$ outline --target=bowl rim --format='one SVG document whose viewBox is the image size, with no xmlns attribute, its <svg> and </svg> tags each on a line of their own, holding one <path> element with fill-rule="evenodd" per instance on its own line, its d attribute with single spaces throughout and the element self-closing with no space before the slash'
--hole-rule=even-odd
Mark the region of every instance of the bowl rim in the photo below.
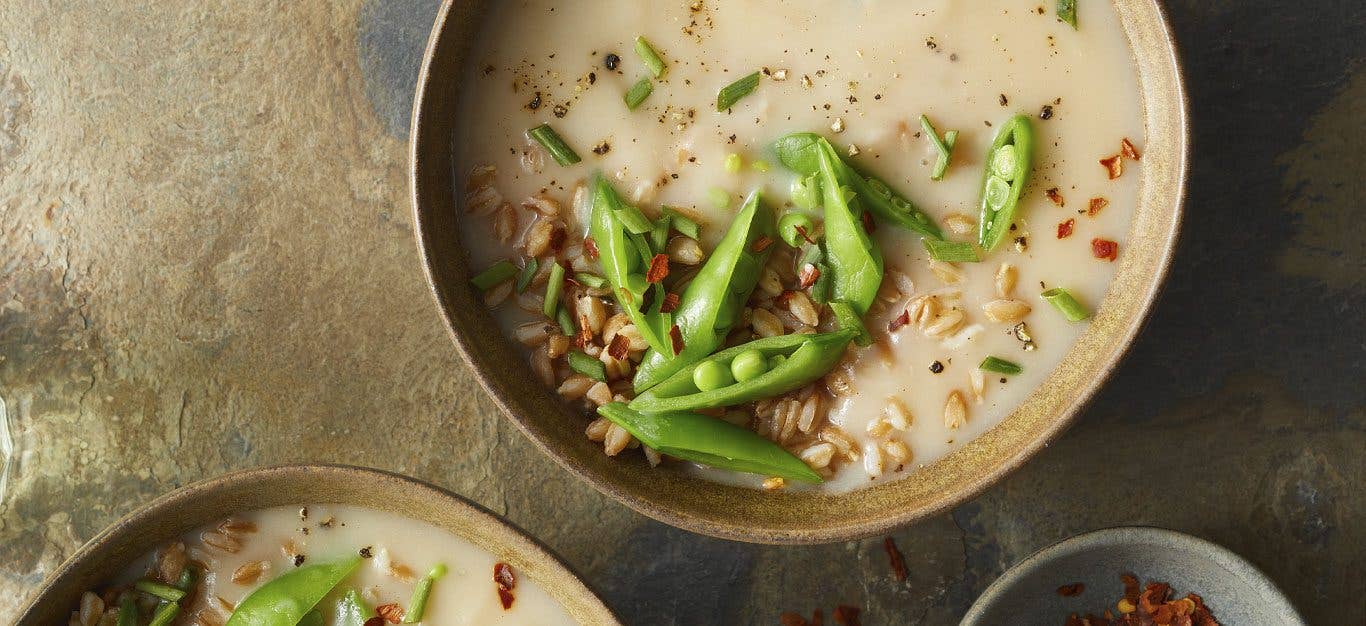
<svg viewBox="0 0 1366 626">
<path fill-rule="evenodd" d="M 414 235 L 427 284 L 442 320 L 462 359 L 470 366 L 477 381 L 501 412 L 543 453 L 580 480 L 642 514 L 674 527 L 719 538 L 755 543 L 804 545 L 854 540 L 886 533 L 949 510 L 974 498 L 1015 471 L 1067 429 L 1108 380 L 1140 334 L 1164 288 L 1180 237 L 1188 186 L 1191 144 L 1190 105 L 1184 68 L 1166 7 L 1158 0 L 1130 0 L 1151 8 L 1163 47 L 1160 55 L 1171 72 L 1175 149 L 1170 153 L 1176 186 L 1163 197 L 1163 207 L 1171 211 L 1158 253 L 1146 266 L 1151 276 L 1133 313 L 1116 332 L 1120 337 L 1113 347 L 1114 358 L 1095 368 L 1095 377 L 1077 389 L 1076 397 L 1023 445 L 990 468 L 963 480 L 961 489 L 933 501 L 896 510 L 876 519 L 834 522 L 819 528 L 752 528 L 729 521 L 694 514 L 680 508 L 631 493 L 554 446 L 554 441 L 529 424 L 491 377 L 476 351 L 468 330 L 457 326 L 448 311 L 454 304 L 439 286 L 433 241 L 425 235 L 430 224 L 423 189 L 423 169 L 429 144 L 449 146 L 449 139 L 433 136 L 427 124 L 429 102 L 436 90 L 432 66 L 438 50 L 458 43 L 443 42 L 452 6 L 460 0 L 442 0 L 425 50 L 417 83 L 409 131 L 409 190 L 414 222 Z"/>
<path fill-rule="evenodd" d="M 961 621 L 960 626 L 985 625 L 985 613 L 1003 598 L 1015 584 L 1032 576 L 1047 564 L 1054 560 L 1095 549 L 1102 549 L 1119 544 L 1163 544 L 1194 553 L 1202 554 L 1251 588 L 1267 601 L 1269 608 L 1292 620 L 1287 626 L 1306 626 L 1303 618 L 1276 584 L 1262 571 L 1246 559 L 1224 546 L 1196 536 L 1160 527 L 1139 525 L 1107 527 L 1072 536 L 1038 550 L 1009 568 L 993 581 L 974 602 Z"/>
<path fill-rule="evenodd" d="M 178 487 L 127 513 L 88 540 L 40 583 L 35 594 L 20 607 L 17 625 L 38 624 L 38 613 L 52 595 L 66 590 L 67 584 L 76 584 L 90 559 L 107 559 L 114 555 L 105 554 L 140 533 L 143 529 L 199 500 L 256 483 L 270 482 L 333 481 L 339 485 L 347 482 L 390 490 L 401 490 L 409 494 L 407 499 L 417 499 L 471 521 L 469 528 L 482 528 L 504 552 L 498 556 L 519 557 L 522 561 L 538 563 L 534 579 L 566 611 L 578 609 L 586 623 L 620 626 L 620 620 L 585 579 L 545 545 L 509 520 L 454 492 L 420 479 L 390 471 L 353 465 L 324 463 L 299 463 L 261 466 L 230 472 Z M 432 522 L 426 522 L 477 546 L 476 539 L 456 529 Z M 373 509 L 380 508 L 370 503 L 359 504 L 339 498 L 326 502 L 300 502 L 296 504 L 351 504 Z M 203 523 L 187 524 L 186 533 Z"/>
</svg>

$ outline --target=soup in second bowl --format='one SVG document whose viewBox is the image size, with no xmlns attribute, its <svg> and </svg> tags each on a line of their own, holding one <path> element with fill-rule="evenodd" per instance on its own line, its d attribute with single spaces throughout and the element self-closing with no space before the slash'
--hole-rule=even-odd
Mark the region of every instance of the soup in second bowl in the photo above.
<svg viewBox="0 0 1366 626">
<path fill-rule="evenodd" d="M 1079 15 L 1059 16 L 1036 1 L 751 0 L 663 3 L 524 0 L 493 4 L 468 64 L 456 150 L 462 176 L 463 240 L 485 302 L 544 383 L 587 413 L 584 432 L 611 456 L 639 448 L 652 465 L 681 462 L 710 479 L 773 488 L 809 483 L 841 491 L 912 474 L 1004 420 L 1057 367 L 1106 293 L 1137 202 L 1144 128 L 1137 78 L 1119 18 L 1110 3 L 1087 3 Z"/>
</svg>

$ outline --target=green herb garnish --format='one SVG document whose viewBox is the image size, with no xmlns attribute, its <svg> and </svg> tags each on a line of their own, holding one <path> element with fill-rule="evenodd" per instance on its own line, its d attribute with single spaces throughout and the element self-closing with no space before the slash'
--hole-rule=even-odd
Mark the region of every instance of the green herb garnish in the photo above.
<svg viewBox="0 0 1366 626">
<path fill-rule="evenodd" d="M 548 317 L 554 318 L 559 304 L 559 297 L 562 289 L 565 272 L 565 268 L 558 263 L 554 263 L 549 274 L 543 307 L 543 313 Z"/>
<path fill-rule="evenodd" d="M 957 130 L 951 130 L 945 133 L 942 139 L 928 117 L 922 114 L 919 119 L 923 130 L 934 144 L 938 152 L 937 160 L 931 174 L 931 179 L 937 181 L 942 180 L 950 161 L 950 156 L 958 134 Z"/>
<path fill-rule="evenodd" d="M 551 155 L 560 166 L 568 166 L 580 162 L 580 157 L 564 141 L 556 131 L 547 124 L 543 124 L 528 131 L 528 135 L 542 145 Z"/>
<path fill-rule="evenodd" d="M 1077 0 L 1057 0 L 1056 7 L 1056 13 L 1058 19 L 1071 25 L 1074 30 L 1078 29 L 1077 16 L 1077 7 L 1076 9 Z"/>
<path fill-rule="evenodd" d="M 665 63 L 654 47 L 642 36 L 638 36 L 635 41 L 635 50 L 655 78 L 660 78 L 665 73 L 666 69 Z"/>
<path fill-rule="evenodd" d="M 1008 375 L 1016 375 L 1022 373 L 1023 369 L 1020 365 L 1010 361 L 993 356 L 987 356 L 979 365 L 980 370 L 998 373 Z"/>
<path fill-rule="evenodd" d="M 654 87 L 652 81 L 648 78 L 643 77 L 632 86 L 624 95 L 624 101 L 629 110 L 635 110 L 652 92 Z"/>
<path fill-rule="evenodd" d="M 568 353 L 568 364 L 573 371 L 593 379 L 600 381 L 606 381 L 606 370 L 603 362 L 580 351 L 575 350 Z"/>
<path fill-rule="evenodd" d="M 751 93 L 759 85 L 761 73 L 756 71 L 734 82 L 720 90 L 717 99 L 717 112 L 724 112 L 732 107 L 740 100 Z"/>
<path fill-rule="evenodd" d="M 1075 299 L 1073 295 L 1064 288 L 1053 288 L 1041 293 L 1040 297 L 1047 301 L 1056 309 L 1063 314 L 1068 321 L 1073 322 L 1084 320 L 1090 316 L 1089 311 Z"/>
<path fill-rule="evenodd" d="M 518 268 L 509 261 L 505 260 L 501 260 L 471 279 L 471 283 L 481 291 L 485 291 L 515 276 L 518 272 Z"/>
<path fill-rule="evenodd" d="M 923 238 L 922 243 L 932 259 L 947 262 L 979 262 L 980 258 L 976 249 L 971 243 Z"/>
<path fill-rule="evenodd" d="M 411 624 L 421 622 L 425 613 L 425 609 L 433 584 L 447 573 L 447 567 L 443 564 L 438 563 L 429 573 L 418 582 L 410 599 L 409 606 L 404 616 L 403 623 Z"/>
<path fill-rule="evenodd" d="M 515 285 L 517 293 L 523 293 L 534 278 L 539 268 L 539 261 L 535 258 L 529 258 L 519 274 Z"/>
</svg>

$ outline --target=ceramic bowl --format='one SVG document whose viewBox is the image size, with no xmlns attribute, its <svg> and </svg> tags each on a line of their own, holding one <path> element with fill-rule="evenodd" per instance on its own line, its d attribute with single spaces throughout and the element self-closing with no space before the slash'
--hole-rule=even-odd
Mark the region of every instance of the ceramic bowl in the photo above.
<svg viewBox="0 0 1366 626">
<path fill-rule="evenodd" d="M 1070 614 L 1102 614 L 1105 609 L 1113 610 L 1124 589 L 1119 575 L 1132 572 L 1144 586 L 1150 582 L 1165 582 L 1173 587 L 1173 597 L 1183 597 L 1188 593 L 1199 594 L 1221 624 L 1241 624 L 1263 626 L 1303 626 L 1305 622 L 1271 581 L 1246 560 L 1216 544 L 1179 532 L 1149 527 L 1123 527 L 1096 531 L 1074 537 L 1042 550 L 1014 566 L 989 586 L 965 616 L 961 626 L 983 626 L 1005 624 L 1062 625 Z M 1067 597 L 1057 594 L 1058 587 L 1080 582 L 1085 590 L 1079 595 Z"/>
<path fill-rule="evenodd" d="M 273 507 L 320 503 L 357 505 L 388 512 L 433 524 L 489 552 L 541 586 L 581 624 L 617 626 L 619 621 L 583 581 L 544 547 L 501 518 L 467 500 L 426 483 L 392 473 L 356 467 L 333 465 L 294 465 L 245 470 L 177 489 L 124 517 L 83 546 L 43 583 L 37 594 L 20 613 L 19 626 L 65 624 L 83 591 L 101 586 L 111 574 L 174 537 L 239 512 Z"/>
<path fill-rule="evenodd" d="M 519 350 L 511 349 L 472 286 L 459 231 L 453 143 L 461 91 L 461 70 L 481 14 L 480 2 L 448 0 L 441 6 L 420 74 L 411 131 L 411 180 L 418 244 L 432 292 L 458 348 L 499 407 L 538 446 L 573 475 L 640 512 L 674 526 L 719 537 L 765 543 L 821 543 L 877 534 L 946 510 L 978 494 L 1037 453 L 1068 424 L 1116 366 L 1138 332 L 1158 291 L 1176 243 L 1187 170 L 1187 105 L 1175 48 L 1162 9 L 1156 0 L 1115 0 L 1139 72 L 1147 130 L 1139 204 L 1117 272 L 1097 315 L 1058 369 L 1002 424 L 910 478 L 838 495 L 794 491 L 765 493 L 703 481 L 677 471 L 649 469 L 643 458 L 609 458 L 583 435 L 584 422 L 533 377 Z"/>
</svg>

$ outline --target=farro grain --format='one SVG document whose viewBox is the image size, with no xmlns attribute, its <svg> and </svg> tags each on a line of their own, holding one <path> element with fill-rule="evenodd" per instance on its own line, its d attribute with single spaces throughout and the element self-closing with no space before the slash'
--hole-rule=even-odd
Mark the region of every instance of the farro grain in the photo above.
<svg viewBox="0 0 1366 626">
<path fill-rule="evenodd" d="M 625 429 L 614 423 L 609 426 L 608 431 L 604 440 L 604 451 L 609 456 L 614 456 L 625 450 L 632 441 L 631 435 Z"/>
<path fill-rule="evenodd" d="M 529 289 L 516 295 L 515 299 L 517 307 L 523 311 L 535 314 L 542 314 L 544 299 L 543 294 L 538 291 L 534 292 Z"/>
<path fill-rule="evenodd" d="M 522 202 L 524 207 L 544 216 L 556 216 L 560 213 L 561 207 L 560 203 L 545 193 L 541 192 L 528 198 Z"/>
<path fill-rule="evenodd" d="M 558 240 L 562 246 L 564 234 L 564 228 L 558 221 L 548 218 L 537 218 L 528 229 L 525 239 L 525 252 L 528 257 L 540 257 L 556 251 Z"/>
<path fill-rule="evenodd" d="M 961 283 L 964 277 L 962 270 L 953 264 L 937 260 L 929 260 L 929 267 L 934 274 L 944 283 L 950 285 Z"/>
<path fill-rule="evenodd" d="M 188 561 L 188 555 L 184 543 L 177 541 L 166 546 L 159 551 L 156 557 L 156 575 L 159 580 L 168 583 L 174 583 L 179 579 Z"/>
<path fill-rule="evenodd" d="M 569 350 L 572 344 L 572 340 L 567 336 L 557 332 L 550 335 L 546 343 L 547 356 L 552 359 L 556 359 L 565 355 Z"/>
<path fill-rule="evenodd" d="M 1028 304 L 1020 300 L 1012 299 L 999 299 L 982 304 L 983 313 L 988 320 L 998 323 L 1008 323 L 1012 324 L 1020 322 L 1032 309 Z"/>
<path fill-rule="evenodd" d="M 611 402 L 613 397 L 612 391 L 607 383 L 599 381 L 595 381 L 585 392 L 586 397 L 591 401 L 598 406 L 602 406 Z"/>
<path fill-rule="evenodd" d="M 105 612 L 106 606 L 104 601 L 99 596 L 92 592 L 87 591 L 82 594 L 76 618 L 77 622 L 82 626 L 96 626 L 98 622 Z"/>
<path fill-rule="evenodd" d="M 262 573 L 269 570 L 271 562 L 263 560 L 258 560 L 245 563 L 238 567 L 231 576 L 231 581 L 239 585 L 248 585 L 252 584 L 259 578 Z"/>
<path fill-rule="evenodd" d="M 945 216 L 944 220 L 945 226 L 952 232 L 956 234 L 962 235 L 971 233 L 977 231 L 977 224 L 976 220 L 969 216 L 961 213 L 953 213 Z"/>
<path fill-rule="evenodd" d="M 487 215 L 497 210 L 499 206 L 503 204 L 503 196 L 491 184 L 476 189 L 467 193 L 465 198 L 467 211 L 474 215 L 479 216 Z"/>
<path fill-rule="evenodd" d="M 756 335 L 760 337 L 770 337 L 784 334 L 783 324 L 775 314 L 765 309 L 757 308 L 752 311 L 752 319 L 751 324 Z"/>
<path fill-rule="evenodd" d="M 966 422 L 967 416 L 967 407 L 962 393 L 957 390 L 953 390 L 947 398 L 944 410 L 944 424 L 946 428 L 953 430 L 959 428 Z"/>
<path fill-rule="evenodd" d="M 909 296 L 915 292 L 915 287 L 914 282 L 908 274 L 900 271 L 892 270 L 887 273 L 891 278 L 893 283 L 903 296 Z"/>
<path fill-rule="evenodd" d="M 897 465 L 901 465 L 910 461 L 912 457 L 911 450 L 904 441 L 893 439 L 884 442 L 880 447 L 885 457 Z"/>
<path fill-rule="evenodd" d="M 903 431 L 908 430 L 913 422 L 913 418 L 911 413 L 902 400 L 896 396 L 889 396 L 886 401 L 883 411 L 883 418 L 892 429 Z"/>
<path fill-rule="evenodd" d="M 520 166 L 525 173 L 533 175 L 540 173 L 544 166 L 544 151 L 537 146 L 528 143 L 520 150 L 519 161 Z"/>
<path fill-rule="evenodd" d="M 995 285 L 997 295 L 1001 298 L 1009 298 L 1012 294 L 1018 279 L 1018 271 L 1016 267 L 1009 263 L 1003 262 L 999 267 L 995 275 Z"/>
<path fill-rule="evenodd" d="M 238 552 L 241 548 L 241 542 L 236 538 L 226 534 L 217 529 L 210 529 L 202 532 L 200 536 L 201 543 L 225 553 L 234 554 Z"/>
<path fill-rule="evenodd" d="M 590 388 L 597 384 L 601 384 L 581 374 L 575 374 L 565 379 L 557 389 L 557 393 L 567 400 L 576 400 L 584 397 Z"/>
<path fill-rule="evenodd" d="M 830 443 L 837 449 L 842 456 L 852 461 L 857 461 L 860 457 L 856 442 L 839 428 L 832 425 L 828 425 L 820 431 L 819 438 L 823 441 Z"/>
<path fill-rule="evenodd" d="M 542 383 L 549 386 L 555 384 L 555 374 L 553 364 L 546 351 L 537 350 L 532 352 L 530 359 L 533 372 Z"/>
<path fill-rule="evenodd" d="M 877 299 L 883 302 L 891 303 L 896 302 L 903 297 L 903 293 L 889 276 L 886 276 L 880 284 L 876 295 Z"/>
<path fill-rule="evenodd" d="M 606 418 L 600 417 L 589 423 L 585 430 L 585 435 L 590 441 L 599 442 L 604 441 L 612 422 Z"/>
<path fill-rule="evenodd" d="M 836 451 L 835 446 L 828 442 L 819 442 L 811 445 L 804 449 L 799 453 L 799 457 L 808 465 L 816 469 L 828 467 L 832 460 Z"/>
<path fill-rule="evenodd" d="M 524 323 L 513 330 L 513 335 L 516 340 L 526 346 L 530 347 L 539 346 L 547 341 L 551 329 L 550 325 L 542 321 Z"/>
<path fill-rule="evenodd" d="M 509 203 L 503 202 L 497 209 L 493 218 L 493 232 L 497 240 L 502 243 L 508 243 L 517 230 L 519 221 L 516 209 Z"/>
<path fill-rule="evenodd" d="M 880 417 L 867 422 L 866 431 L 871 437 L 879 438 L 886 434 L 891 430 L 891 426 L 884 417 Z"/>
<path fill-rule="evenodd" d="M 884 471 L 884 467 L 882 451 L 876 442 L 870 442 L 864 446 L 863 453 L 863 466 L 865 471 L 870 477 L 875 478 L 880 477 Z"/>
<path fill-rule="evenodd" d="M 785 290 L 777 272 L 771 266 L 765 266 L 761 273 L 758 283 L 760 293 L 771 298 L 779 295 Z"/>
<path fill-rule="evenodd" d="M 607 318 L 607 311 L 604 302 L 599 298 L 584 295 L 577 300 L 576 309 L 581 323 L 585 323 L 587 328 L 596 334 L 602 331 Z"/>
<path fill-rule="evenodd" d="M 669 241 L 667 247 L 667 253 L 672 261 L 689 266 L 697 265 L 703 260 L 704 254 L 700 245 L 696 240 L 683 236 L 677 236 Z"/>
<path fill-rule="evenodd" d="M 642 446 L 644 454 L 651 467 L 656 467 L 661 463 L 662 458 L 659 452 L 647 446 Z"/>
<path fill-rule="evenodd" d="M 629 324 L 619 329 L 618 334 L 622 336 L 627 340 L 629 350 L 634 353 L 643 351 L 648 348 L 648 343 L 643 337 L 639 329 L 633 324 Z"/>
<path fill-rule="evenodd" d="M 805 292 L 801 291 L 792 291 L 788 300 L 788 308 L 795 318 L 803 324 L 809 326 L 814 326 L 818 324 L 820 320 L 819 314 L 812 302 Z"/>
<path fill-rule="evenodd" d="M 976 368 L 969 369 L 970 388 L 974 397 L 975 403 L 982 404 L 984 400 L 985 388 L 985 377 L 982 371 Z"/>
<path fill-rule="evenodd" d="M 610 344 L 619 330 L 631 323 L 629 317 L 623 313 L 616 313 L 608 318 L 603 324 L 601 331 L 602 337 L 605 344 Z"/>
<path fill-rule="evenodd" d="M 494 308 L 500 305 L 512 294 L 514 286 L 511 280 L 502 282 L 485 292 L 484 297 L 484 305 L 489 308 Z"/>
<path fill-rule="evenodd" d="M 763 488 L 766 490 L 778 490 L 784 488 L 786 484 L 785 479 L 781 477 L 769 477 L 763 481 Z"/>
<path fill-rule="evenodd" d="M 928 322 L 923 329 L 924 334 L 930 337 L 941 338 L 952 332 L 961 326 L 965 319 L 963 314 L 960 310 L 952 309 L 944 312 Z"/>
<path fill-rule="evenodd" d="M 817 394 L 813 394 L 803 401 L 801 407 L 797 420 L 797 428 L 801 433 L 810 434 L 816 430 L 823 416 L 821 410 L 821 396 Z"/>
</svg>

